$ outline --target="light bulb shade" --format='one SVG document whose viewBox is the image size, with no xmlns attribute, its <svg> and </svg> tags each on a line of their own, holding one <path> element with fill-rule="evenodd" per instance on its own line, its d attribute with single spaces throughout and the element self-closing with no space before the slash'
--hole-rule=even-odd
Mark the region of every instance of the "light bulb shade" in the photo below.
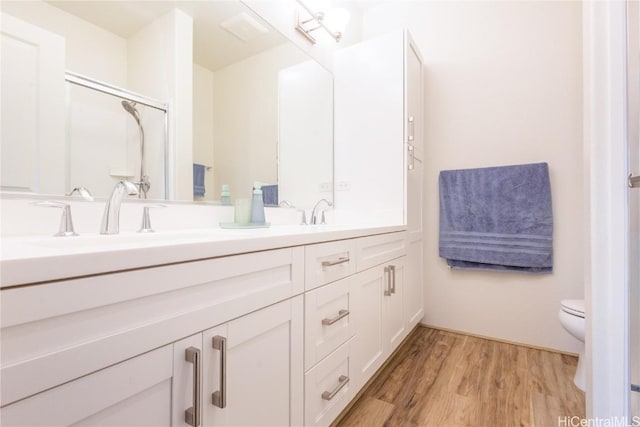
<svg viewBox="0 0 640 427">
<path fill-rule="evenodd" d="M 332 32 L 337 33 L 344 34 L 345 30 L 350 18 L 350 12 L 343 8 L 335 8 L 329 10 L 326 12 L 323 20 L 325 24 Z"/>
</svg>

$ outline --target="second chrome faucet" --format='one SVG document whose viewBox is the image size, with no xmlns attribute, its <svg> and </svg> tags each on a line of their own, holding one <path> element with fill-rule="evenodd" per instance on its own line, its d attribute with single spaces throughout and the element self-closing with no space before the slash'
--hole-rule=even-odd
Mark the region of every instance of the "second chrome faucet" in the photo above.
<svg viewBox="0 0 640 427">
<path fill-rule="evenodd" d="M 125 194 L 132 196 L 140 194 L 139 193 L 135 185 L 128 181 L 120 181 L 115 186 L 105 206 L 100 233 L 103 234 L 119 234 L 119 214 L 122 200 Z"/>
</svg>

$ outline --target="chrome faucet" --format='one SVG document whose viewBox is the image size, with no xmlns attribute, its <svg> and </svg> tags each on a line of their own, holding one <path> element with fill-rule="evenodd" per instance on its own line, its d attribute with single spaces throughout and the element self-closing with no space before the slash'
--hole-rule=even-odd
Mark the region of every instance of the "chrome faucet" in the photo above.
<svg viewBox="0 0 640 427">
<path fill-rule="evenodd" d="M 120 181 L 115 186 L 106 204 L 101 227 L 101 234 L 119 234 L 119 216 L 121 203 L 125 192 L 129 195 L 138 195 L 139 193 L 135 185 L 128 181 Z"/>
<path fill-rule="evenodd" d="M 317 216 L 320 211 L 319 209 L 322 202 L 326 203 L 327 207 L 332 207 L 333 205 L 331 202 L 326 199 L 323 198 L 318 201 L 314 207 L 312 211 L 311 216 L 310 225 L 314 225 L 318 223 L 317 218 Z M 321 224 L 325 224 L 324 213 L 324 211 L 322 211 Z"/>
</svg>

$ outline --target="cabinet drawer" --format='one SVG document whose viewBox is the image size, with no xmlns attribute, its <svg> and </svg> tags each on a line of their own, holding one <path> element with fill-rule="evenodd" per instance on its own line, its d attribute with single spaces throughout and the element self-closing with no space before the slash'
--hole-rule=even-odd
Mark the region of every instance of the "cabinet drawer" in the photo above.
<svg viewBox="0 0 640 427">
<path fill-rule="evenodd" d="M 313 289 L 324 284 L 329 283 L 348 276 L 355 273 L 356 270 L 355 265 L 356 248 L 355 239 L 347 240 L 310 245 L 305 248 L 305 290 Z"/>
<path fill-rule="evenodd" d="M 171 384 L 173 360 L 172 345 L 161 348 L 28 398 L 2 408 L 2 423 L 6 426 L 36 426 L 69 425 L 145 425 L 171 426 Z"/>
<path fill-rule="evenodd" d="M 350 288 L 351 278 L 346 278 L 305 293 L 305 370 L 310 368 L 350 338 L 354 330 L 351 315 L 353 297 Z"/>
<path fill-rule="evenodd" d="M 355 395 L 355 389 L 350 381 L 351 370 L 350 351 L 351 340 L 341 346 L 316 366 L 305 374 L 305 426 L 328 426 L 340 413 Z"/>
<path fill-rule="evenodd" d="M 360 271 L 379 265 L 406 254 L 406 237 L 404 232 L 391 233 L 371 236 L 357 239 L 357 270 Z"/>
</svg>

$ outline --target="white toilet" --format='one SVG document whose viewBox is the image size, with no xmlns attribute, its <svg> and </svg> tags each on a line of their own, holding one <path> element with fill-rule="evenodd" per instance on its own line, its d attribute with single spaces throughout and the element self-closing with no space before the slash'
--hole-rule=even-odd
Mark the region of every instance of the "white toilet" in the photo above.
<svg viewBox="0 0 640 427">
<path fill-rule="evenodd" d="M 582 342 L 582 348 L 579 355 L 579 359 L 574 378 L 574 382 L 577 387 L 584 391 L 586 386 L 586 368 L 584 362 L 585 321 L 585 315 L 584 300 L 561 300 L 561 309 L 559 313 L 559 319 L 564 328 L 573 336 Z"/>
</svg>

